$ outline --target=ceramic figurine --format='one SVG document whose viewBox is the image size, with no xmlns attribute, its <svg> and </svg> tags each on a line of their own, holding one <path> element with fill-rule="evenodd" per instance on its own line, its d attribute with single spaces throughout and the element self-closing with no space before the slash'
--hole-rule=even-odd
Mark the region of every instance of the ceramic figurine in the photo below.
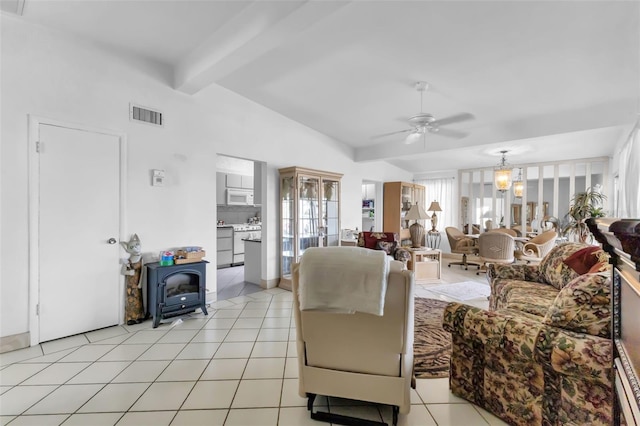
<svg viewBox="0 0 640 426">
<path fill-rule="evenodd" d="M 142 260 L 140 238 L 134 233 L 128 242 L 120 242 L 125 251 L 131 255 L 122 268 L 122 274 L 125 275 L 126 283 L 125 321 L 129 325 L 143 322 L 146 316 L 143 302 L 142 289 Z"/>
</svg>

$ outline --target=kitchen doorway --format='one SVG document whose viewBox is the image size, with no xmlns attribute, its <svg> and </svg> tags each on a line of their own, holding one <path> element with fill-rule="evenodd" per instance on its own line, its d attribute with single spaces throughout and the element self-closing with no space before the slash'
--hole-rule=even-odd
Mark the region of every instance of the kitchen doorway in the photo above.
<svg viewBox="0 0 640 426">
<path fill-rule="evenodd" d="M 267 268 L 265 262 L 268 231 L 266 216 L 268 212 L 262 203 L 266 192 L 266 162 L 218 154 L 216 158 L 216 200 L 217 242 L 216 255 L 217 259 L 216 290 L 217 299 L 222 300 L 260 290 L 266 285 Z"/>
<path fill-rule="evenodd" d="M 362 185 L 362 231 L 377 231 L 382 232 L 383 190 L 383 183 L 374 181 L 363 180 Z"/>
</svg>

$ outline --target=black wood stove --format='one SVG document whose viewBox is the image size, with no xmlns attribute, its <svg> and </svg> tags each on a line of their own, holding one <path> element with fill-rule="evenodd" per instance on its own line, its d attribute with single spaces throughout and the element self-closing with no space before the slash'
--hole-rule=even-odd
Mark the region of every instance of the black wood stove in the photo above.
<svg viewBox="0 0 640 426">
<path fill-rule="evenodd" d="M 153 319 L 153 328 L 157 327 L 162 319 L 195 311 L 199 307 L 205 315 L 209 315 L 206 308 L 206 268 L 207 260 L 191 263 L 168 266 L 162 266 L 157 262 L 147 264 L 147 301 L 148 313 Z"/>
</svg>

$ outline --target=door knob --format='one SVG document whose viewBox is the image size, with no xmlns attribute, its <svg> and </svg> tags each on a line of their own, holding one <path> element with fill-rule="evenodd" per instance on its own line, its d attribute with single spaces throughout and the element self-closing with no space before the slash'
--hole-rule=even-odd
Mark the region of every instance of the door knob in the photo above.
<svg viewBox="0 0 640 426">
<path fill-rule="evenodd" d="M 116 244 L 117 242 L 118 241 L 114 238 L 109 238 L 107 242 L 110 244 Z"/>
</svg>

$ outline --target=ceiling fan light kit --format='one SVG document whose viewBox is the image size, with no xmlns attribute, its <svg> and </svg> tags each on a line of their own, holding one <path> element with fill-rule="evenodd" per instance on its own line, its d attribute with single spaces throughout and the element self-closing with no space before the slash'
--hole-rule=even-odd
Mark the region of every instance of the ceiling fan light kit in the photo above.
<svg viewBox="0 0 640 426">
<path fill-rule="evenodd" d="M 444 136 L 456 138 L 464 138 L 468 133 L 446 129 L 440 133 L 440 126 L 444 124 L 451 124 L 469 120 L 475 117 L 469 113 L 462 113 L 441 119 L 437 120 L 433 114 L 423 112 L 423 94 L 430 87 L 425 81 L 417 81 L 414 86 L 416 91 L 420 92 L 420 113 L 414 115 L 408 118 L 408 123 L 412 128 L 389 133 L 382 134 L 372 137 L 373 139 L 377 138 L 390 136 L 403 133 L 409 133 L 405 139 L 405 144 L 410 144 L 416 142 L 419 138 L 418 136 L 422 136 L 426 135 L 427 131 L 431 133 L 438 133 Z"/>
</svg>

